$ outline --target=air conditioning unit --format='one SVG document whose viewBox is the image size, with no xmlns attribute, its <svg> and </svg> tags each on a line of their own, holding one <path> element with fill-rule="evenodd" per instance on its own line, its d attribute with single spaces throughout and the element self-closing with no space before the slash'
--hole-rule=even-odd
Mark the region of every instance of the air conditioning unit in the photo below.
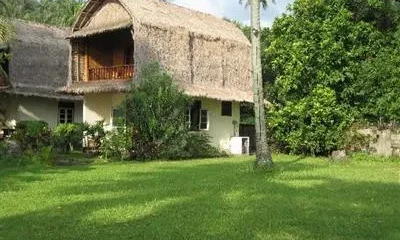
<svg viewBox="0 0 400 240">
<path fill-rule="evenodd" d="M 230 143 L 230 148 L 231 154 L 238 155 L 247 155 L 249 154 L 250 138 L 248 137 L 232 137 Z"/>
</svg>

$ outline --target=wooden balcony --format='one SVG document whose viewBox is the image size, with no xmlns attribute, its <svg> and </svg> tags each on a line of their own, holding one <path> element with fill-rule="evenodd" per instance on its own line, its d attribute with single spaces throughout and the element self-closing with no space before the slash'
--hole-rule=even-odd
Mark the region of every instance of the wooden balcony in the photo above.
<svg viewBox="0 0 400 240">
<path fill-rule="evenodd" d="M 124 80 L 133 78 L 135 72 L 134 67 L 133 65 L 119 65 L 121 66 L 116 66 L 97 68 L 90 68 L 88 71 L 88 81 L 107 80 Z"/>
</svg>

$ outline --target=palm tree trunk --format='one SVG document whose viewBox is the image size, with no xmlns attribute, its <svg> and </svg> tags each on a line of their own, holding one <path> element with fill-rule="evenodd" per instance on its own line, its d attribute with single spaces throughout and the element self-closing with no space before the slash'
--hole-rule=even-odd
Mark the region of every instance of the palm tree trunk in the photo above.
<svg viewBox="0 0 400 240">
<path fill-rule="evenodd" d="M 260 29 L 261 31 L 260 22 L 260 0 L 251 0 L 251 24 L 252 30 L 251 32 L 252 50 L 253 83 L 254 99 L 255 119 L 256 141 L 256 168 L 269 168 L 273 166 L 272 156 L 267 142 L 266 131 L 264 100 L 263 84 L 261 62 L 261 56 Z"/>
</svg>

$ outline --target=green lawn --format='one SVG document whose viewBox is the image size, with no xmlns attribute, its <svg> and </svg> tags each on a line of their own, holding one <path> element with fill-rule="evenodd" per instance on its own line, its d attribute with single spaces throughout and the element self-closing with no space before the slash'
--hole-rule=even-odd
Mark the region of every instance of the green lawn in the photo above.
<svg viewBox="0 0 400 240">
<path fill-rule="evenodd" d="M 276 170 L 272 173 L 256 173 L 251 170 L 252 157 L 233 158 L 179 162 L 123 163 L 69 167 L 31 167 L 0 170 L 0 238 L 13 240 L 24 239 L 159 239 L 320 239 L 328 240 L 341 239 L 400 239 L 400 163 L 388 162 L 365 162 L 331 163 L 323 159 L 279 155 L 275 156 Z"/>
</svg>

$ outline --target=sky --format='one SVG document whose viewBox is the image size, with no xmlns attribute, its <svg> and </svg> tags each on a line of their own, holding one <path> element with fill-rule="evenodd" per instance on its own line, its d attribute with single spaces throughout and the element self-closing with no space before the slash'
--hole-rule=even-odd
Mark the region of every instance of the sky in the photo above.
<svg viewBox="0 0 400 240">
<path fill-rule="evenodd" d="M 168 0 L 171 2 L 178 5 L 197 10 L 203 12 L 209 13 L 221 17 L 225 17 L 231 19 L 237 20 L 245 24 L 250 24 L 250 15 L 249 8 L 247 9 L 242 5 L 239 4 L 239 0 Z M 275 4 L 270 3 L 267 9 L 262 11 L 262 16 L 261 18 L 262 26 L 266 27 L 270 27 L 274 19 L 278 16 L 285 12 L 288 5 L 295 0 L 276 0 Z"/>
</svg>

